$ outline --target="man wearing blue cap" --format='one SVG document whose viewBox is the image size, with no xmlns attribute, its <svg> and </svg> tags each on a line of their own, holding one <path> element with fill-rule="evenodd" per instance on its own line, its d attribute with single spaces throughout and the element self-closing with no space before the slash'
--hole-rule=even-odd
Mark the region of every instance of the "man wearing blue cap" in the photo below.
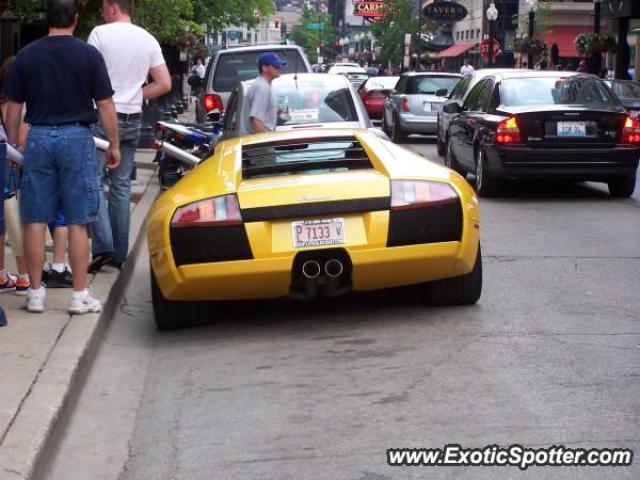
<svg viewBox="0 0 640 480">
<path fill-rule="evenodd" d="M 272 131 L 275 129 L 277 120 L 277 99 L 270 83 L 276 78 L 280 76 L 282 66 L 287 64 L 278 55 L 272 52 L 262 53 L 258 58 L 259 75 L 254 82 L 249 88 L 247 93 L 248 111 L 247 118 L 243 120 L 241 126 L 242 134 L 251 134 Z"/>
</svg>

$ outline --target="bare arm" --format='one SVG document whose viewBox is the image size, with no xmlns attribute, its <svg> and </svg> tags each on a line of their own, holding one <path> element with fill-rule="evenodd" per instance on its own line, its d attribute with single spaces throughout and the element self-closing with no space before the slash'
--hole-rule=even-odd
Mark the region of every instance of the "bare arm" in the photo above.
<svg viewBox="0 0 640 480">
<path fill-rule="evenodd" d="M 23 103 L 19 103 L 8 100 L 6 108 L 6 114 L 5 125 L 8 143 L 13 145 L 17 145 L 19 140 L 19 135 L 20 123 L 22 115 Z"/>
<path fill-rule="evenodd" d="M 120 159 L 119 140 L 117 124 L 117 117 L 115 108 L 115 104 L 111 96 L 109 98 L 102 100 L 96 102 L 102 124 L 107 134 L 109 142 L 109 146 L 105 153 L 107 160 L 107 165 L 109 169 L 115 169 L 120 163 Z"/>
<path fill-rule="evenodd" d="M 264 122 L 260 119 L 256 117 L 250 117 L 249 121 L 253 127 L 254 133 L 258 133 L 267 132 L 269 131 Z"/>
<path fill-rule="evenodd" d="M 171 78 L 168 70 L 166 64 L 163 64 L 150 68 L 150 74 L 152 78 L 152 82 L 147 85 L 143 88 L 143 99 L 148 100 L 156 98 L 170 91 L 172 86 Z"/>
</svg>

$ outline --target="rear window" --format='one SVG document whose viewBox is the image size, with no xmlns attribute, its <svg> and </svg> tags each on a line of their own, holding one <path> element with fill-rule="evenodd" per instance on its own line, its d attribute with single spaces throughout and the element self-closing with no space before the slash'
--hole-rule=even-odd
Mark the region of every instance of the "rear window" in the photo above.
<svg viewBox="0 0 640 480">
<path fill-rule="evenodd" d="M 231 91 L 237 87 L 241 81 L 252 79 L 258 77 L 258 69 L 257 62 L 258 56 L 264 51 L 250 52 L 230 52 L 221 53 L 215 66 L 212 88 L 216 91 L 225 92 Z M 288 64 L 282 67 L 282 73 L 309 72 L 298 50 L 292 49 L 287 50 L 275 50 L 273 51 Z"/>
<path fill-rule="evenodd" d="M 361 144 L 353 137 L 336 137 L 332 138 L 289 140 L 244 146 L 242 152 L 242 162 L 243 178 L 252 178 L 264 176 L 287 175 L 298 173 L 315 174 L 373 168 Z"/>
<path fill-rule="evenodd" d="M 388 77 L 375 77 L 370 79 L 364 84 L 362 88 L 366 88 L 368 90 L 390 90 L 394 88 L 399 78 L 400 77 L 390 76 Z"/>
<path fill-rule="evenodd" d="M 633 98 L 640 99 L 640 85 L 634 83 L 628 82 L 613 82 L 612 87 L 613 91 L 619 96 L 625 98 Z"/>
<path fill-rule="evenodd" d="M 598 78 L 583 76 L 573 77 L 553 77 L 517 78 L 503 80 L 500 86 L 501 103 L 506 106 L 552 105 L 556 104 L 565 105 L 577 105 L 603 107 L 616 106 L 618 102 Z"/>
<path fill-rule="evenodd" d="M 451 92 L 460 79 L 459 77 L 453 77 L 445 76 L 441 77 L 431 76 L 414 76 L 410 78 L 406 93 L 409 94 L 434 94 L 438 89 L 446 88 L 448 92 Z"/>
<path fill-rule="evenodd" d="M 278 100 L 278 126 L 300 125 L 318 123 L 353 122 L 359 121 L 351 90 L 345 85 L 345 81 L 340 77 L 335 78 L 329 75 L 325 75 L 320 79 L 311 81 L 307 80 L 278 79 L 273 82 L 273 88 Z"/>
</svg>

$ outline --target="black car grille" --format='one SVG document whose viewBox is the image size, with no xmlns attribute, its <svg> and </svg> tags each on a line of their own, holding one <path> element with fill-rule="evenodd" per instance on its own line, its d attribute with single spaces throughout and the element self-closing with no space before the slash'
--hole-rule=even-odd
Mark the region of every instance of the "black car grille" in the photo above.
<svg viewBox="0 0 640 480">
<path fill-rule="evenodd" d="M 253 257 L 244 225 L 233 225 L 231 226 L 193 227 L 171 228 L 170 233 L 171 246 L 176 266 L 204 263 L 238 260 L 252 259 Z"/>
<path fill-rule="evenodd" d="M 251 222 L 266 221 L 280 219 L 305 217 L 321 215 L 327 215 L 389 210 L 390 206 L 390 197 L 371 197 L 369 198 L 355 199 L 335 201 L 306 203 L 244 209 L 241 210 L 242 218 L 244 222 Z"/>
<path fill-rule="evenodd" d="M 460 202 L 457 198 L 454 202 L 421 208 L 402 210 L 395 210 L 390 212 L 390 218 L 387 245 L 389 247 L 418 244 L 433 243 L 451 241 L 458 241 L 462 238 L 463 222 L 463 216 Z"/>
</svg>

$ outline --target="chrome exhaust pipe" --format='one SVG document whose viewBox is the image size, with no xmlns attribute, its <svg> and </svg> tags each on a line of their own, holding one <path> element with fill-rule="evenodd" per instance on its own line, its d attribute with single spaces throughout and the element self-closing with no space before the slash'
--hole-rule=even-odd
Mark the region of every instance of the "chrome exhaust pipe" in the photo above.
<svg viewBox="0 0 640 480">
<path fill-rule="evenodd" d="M 337 259 L 330 259 L 325 263 L 324 268 L 325 273 L 328 277 L 333 278 L 339 277 L 343 273 L 344 269 L 343 263 Z"/>
<path fill-rule="evenodd" d="M 306 260 L 303 264 L 301 269 L 304 277 L 308 279 L 312 279 L 316 278 L 320 275 L 321 271 L 321 266 L 317 261 L 313 260 Z"/>
</svg>

